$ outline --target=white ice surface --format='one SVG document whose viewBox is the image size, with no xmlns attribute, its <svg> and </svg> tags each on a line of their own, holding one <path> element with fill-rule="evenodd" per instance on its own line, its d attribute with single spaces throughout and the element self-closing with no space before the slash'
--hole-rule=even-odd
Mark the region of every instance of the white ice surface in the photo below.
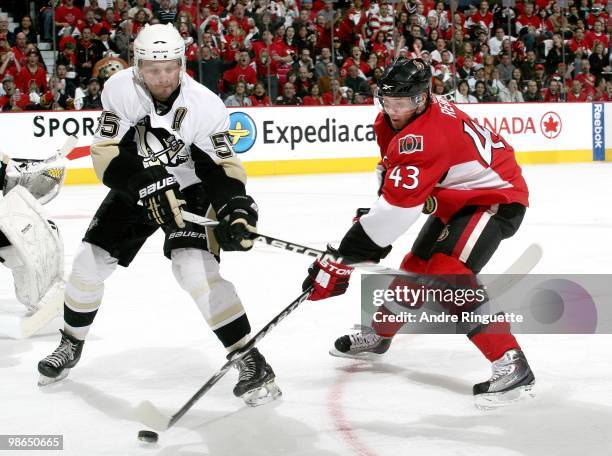
<svg viewBox="0 0 612 456">
<path fill-rule="evenodd" d="M 326 354 L 336 337 L 347 332 L 359 318 L 359 289 L 357 277 L 346 296 L 317 303 L 305 302 L 261 343 L 261 349 L 275 369 L 284 397 L 277 404 L 249 410 L 230 393 L 237 373 L 225 376 L 175 427 L 160 435 L 158 445 L 142 445 L 135 437 L 144 426 L 134 420 L 133 408 L 147 398 L 170 414 L 180 407 L 225 360 L 225 353 L 186 293 L 174 282 L 169 262 L 161 254 L 162 238 L 158 234 L 148 241 L 129 269 L 120 268 L 107 282 L 105 296 L 80 362 L 64 383 L 41 391 L 37 386 L 36 362 L 57 347 L 58 333 L 50 331 L 26 341 L 0 340 L 0 434 L 64 434 L 64 451 L 0 452 L 4 454 L 79 455 L 156 455 L 179 456 L 212 455 L 321 455 L 399 456 L 404 455 L 591 456 L 612 455 L 612 335 L 543 335 L 519 337 L 537 377 L 537 399 L 527 404 L 486 413 L 473 408 L 471 384 L 489 378 L 489 364 L 463 336 L 398 336 L 387 355 L 376 364 L 333 358 Z M 544 246 L 544 256 L 535 273 L 612 273 L 612 167 L 609 163 L 580 165 L 530 166 L 523 168 L 531 190 L 531 207 L 518 234 L 503 243 L 485 272 L 502 272 L 526 246 L 535 241 Z M 370 173 L 250 179 L 249 188 L 261 208 L 260 232 L 323 249 L 327 242 L 337 242 L 349 226 L 355 208 L 371 205 L 376 181 Z M 221 272 L 236 285 L 256 330 L 297 296 L 310 258 L 261 246 L 248 253 L 224 253 Z M 68 187 L 47 207 L 64 235 L 67 268 L 94 211 L 106 192 L 103 186 Z M 385 264 L 397 267 L 424 219 L 397 242 Z M 12 283 L 9 271 L 0 269 L 0 304 L 11 309 Z"/>
</svg>

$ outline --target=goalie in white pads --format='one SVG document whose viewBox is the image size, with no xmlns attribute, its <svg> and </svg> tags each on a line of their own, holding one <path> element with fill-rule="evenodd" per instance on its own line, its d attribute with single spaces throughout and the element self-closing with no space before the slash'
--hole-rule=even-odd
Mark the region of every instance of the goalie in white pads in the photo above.
<svg viewBox="0 0 612 456">
<path fill-rule="evenodd" d="M 0 151 L 0 263 L 9 268 L 13 274 L 16 299 L 25 306 L 32 315 L 21 317 L 0 314 L 0 333 L 15 338 L 27 337 L 36 332 L 61 312 L 63 297 L 63 243 L 56 225 L 47 218 L 41 205 L 53 199 L 58 193 L 61 187 L 65 172 L 65 166 L 61 158 L 44 161 L 12 160 Z"/>
<path fill-rule="evenodd" d="M 174 276 L 182 288 L 189 293 L 218 339 L 230 353 L 246 344 L 249 339 L 250 324 L 233 284 L 221 277 L 219 270 L 219 247 L 225 250 L 248 250 L 253 246 L 250 233 L 254 233 L 259 211 L 252 198 L 245 193 L 246 174 L 232 147 L 228 132 L 229 124 L 228 112 L 220 99 L 185 73 L 185 44 L 177 30 L 170 25 L 153 25 L 142 28 L 134 43 L 134 67 L 117 72 L 106 83 L 102 93 L 103 111 L 91 150 L 94 167 L 98 176 L 110 191 L 96 213 L 85 235 L 66 286 L 64 314 L 65 325 L 59 347 L 38 364 L 42 385 L 64 378 L 79 360 L 85 339 L 101 303 L 105 281 L 119 265 L 127 267 L 148 237 L 161 227 L 165 234 L 164 254 L 171 260 Z M 272 368 L 254 347 L 238 362 L 239 378 L 233 394 L 243 398 L 248 405 L 258 405 L 274 399 L 280 395 Z M 220 222 L 214 231 L 183 221 L 181 207 L 203 216 L 216 217 Z"/>
</svg>

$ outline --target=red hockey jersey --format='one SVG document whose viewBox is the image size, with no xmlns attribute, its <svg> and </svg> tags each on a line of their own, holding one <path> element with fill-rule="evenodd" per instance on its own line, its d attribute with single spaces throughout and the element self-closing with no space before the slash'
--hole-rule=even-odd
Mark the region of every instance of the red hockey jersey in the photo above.
<svg viewBox="0 0 612 456">
<path fill-rule="evenodd" d="M 374 127 L 382 158 L 381 162 L 386 169 L 385 180 L 382 187 L 382 196 L 392 206 L 407 208 L 419 206 L 424 203 L 429 195 L 434 196 L 437 204 L 434 214 L 446 220 L 464 206 L 473 205 L 490 205 L 515 202 L 528 206 L 528 189 L 515 158 L 513 148 L 500 136 L 483 127 L 443 97 L 432 96 L 432 102 L 426 111 L 399 132 L 393 130 L 382 112 L 378 115 Z"/>
</svg>

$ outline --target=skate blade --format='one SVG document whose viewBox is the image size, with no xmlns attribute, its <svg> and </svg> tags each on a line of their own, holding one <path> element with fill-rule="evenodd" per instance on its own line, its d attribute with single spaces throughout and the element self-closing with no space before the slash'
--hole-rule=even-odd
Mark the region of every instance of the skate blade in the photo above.
<svg viewBox="0 0 612 456">
<path fill-rule="evenodd" d="M 42 374 L 40 374 L 38 382 L 38 386 L 41 387 L 47 386 L 59 382 L 67 377 L 70 371 L 70 369 L 68 368 L 63 370 L 61 374 L 56 377 L 49 377 Z"/>
<path fill-rule="evenodd" d="M 248 406 L 253 407 L 260 406 L 278 399 L 282 394 L 282 392 L 273 379 L 260 387 L 247 392 L 241 396 L 241 397 Z"/>
<path fill-rule="evenodd" d="M 535 384 L 528 385 L 525 385 L 506 392 L 498 393 L 488 393 L 477 395 L 475 398 L 475 405 L 477 409 L 486 411 L 508 406 L 531 399 L 535 397 Z"/>
<path fill-rule="evenodd" d="M 329 350 L 329 354 L 335 357 L 352 359 L 363 360 L 368 360 L 372 361 L 377 360 L 385 353 L 381 354 L 366 351 L 355 353 L 345 353 L 341 352 L 334 348 Z"/>
</svg>

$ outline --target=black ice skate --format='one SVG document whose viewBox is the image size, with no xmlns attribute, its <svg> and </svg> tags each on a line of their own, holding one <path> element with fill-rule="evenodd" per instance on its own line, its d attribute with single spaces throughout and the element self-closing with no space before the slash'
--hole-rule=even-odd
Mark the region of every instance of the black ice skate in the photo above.
<svg viewBox="0 0 612 456">
<path fill-rule="evenodd" d="M 347 335 L 342 336 L 335 341 L 334 346 L 329 352 L 332 356 L 360 359 L 371 359 L 377 357 L 371 355 L 380 355 L 385 353 L 389 348 L 391 344 L 392 338 L 383 337 L 376 334 L 368 327 L 369 331 L 361 331 L 355 334 Z"/>
<path fill-rule="evenodd" d="M 46 357 L 38 363 L 38 369 L 40 376 L 38 383 L 39 386 L 45 386 L 59 381 L 67 377 L 71 368 L 77 364 L 80 358 L 84 342 L 73 337 L 60 330 L 62 336 L 59 347 L 50 355 Z"/>
<path fill-rule="evenodd" d="M 500 358 L 492 363 L 492 377 L 487 381 L 474 385 L 473 390 L 477 407 L 485 410 L 507 405 L 514 403 L 529 397 L 534 397 L 534 393 L 535 377 L 522 351 L 513 349 L 508 351 Z"/>
<path fill-rule="evenodd" d="M 236 361 L 235 365 L 239 371 L 239 379 L 233 390 L 234 395 L 243 399 L 247 405 L 254 407 L 270 402 L 278 398 L 282 393 L 275 382 L 275 375 L 271 367 L 266 361 L 257 348 L 252 348 L 245 356 Z"/>
</svg>

